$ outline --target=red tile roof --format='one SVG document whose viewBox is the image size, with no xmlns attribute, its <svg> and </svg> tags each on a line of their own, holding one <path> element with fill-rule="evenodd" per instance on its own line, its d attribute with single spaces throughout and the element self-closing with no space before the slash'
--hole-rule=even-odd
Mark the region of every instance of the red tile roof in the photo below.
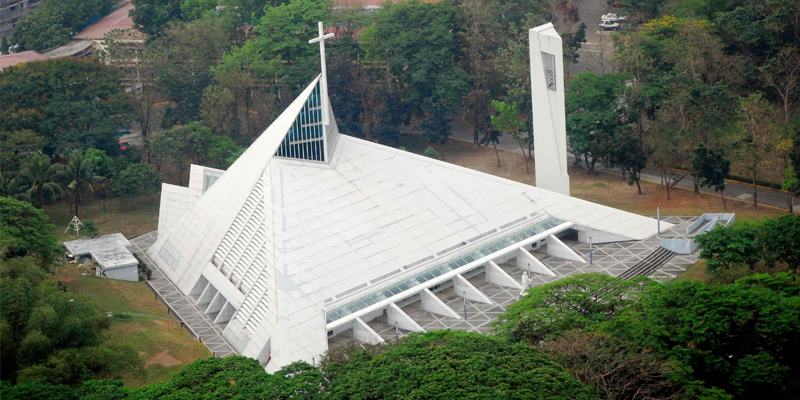
<svg viewBox="0 0 800 400">
<path fill-rule="evenodd" d="M 129 12 L 134 9 L 134 5 L 129 2 L 124 5 L 95 23 L 86 28 L 73 37 L 73 39 L 96 40 L 102 40 L 106 34 L 115 29 L 119 29 L 124 30 L 134 28 L 134 24 L 131 17 L 129 16 Z"/>
<path fill-rule="evenodd" d="M 48 58 L 34 51 L 24 51 L 24 52 L 12 54 L 4 55 L 0 56 L 0 72 L 5 68 L 16 65 L 22 63 L 34 61 L 40 61 L 47 60 Z"/>
</svg>

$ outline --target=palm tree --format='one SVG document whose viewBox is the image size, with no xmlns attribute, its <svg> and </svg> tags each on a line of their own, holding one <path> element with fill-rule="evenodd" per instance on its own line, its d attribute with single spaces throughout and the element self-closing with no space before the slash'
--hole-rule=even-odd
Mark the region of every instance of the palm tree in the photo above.
<svg viewBox="0 0 800 400">
<path fill-rule="evenodd" d="M 101 180 L 103 178 L 94 174 L 94 163 L 85 157 L 82 152 L 74 152 L 70 158 L 62 175 L 68 183 L 67 186 L 74 194 L 75 206 L 75 215 L 79 217 L 79 196 L 81 189 L 87 188 L 92 194 L 94 190 L 92 185 Z"/>
<path fill-rule="evenodd" d="M 18 189 L 19 184 L 18 180 L 13 178 L 11 174 L 5 173 L 3 171 L 0 167 L 0 196 L 13 196 L 19 193 Z"/>
<path fill-rule="evenodd" d="M 62 166 L 58 164 L 51 164 L 50 156 L 42 155 L 30 157 L 20 171 L 16 180 L 22 192 L 16 196 L 26 199 L 31 202 L 37 207 L 41 208 L 46 199 L 46 194 L 53 198 L 63 194 L 63 190 L 57 179 L 60 174 Z"/>
</svg>

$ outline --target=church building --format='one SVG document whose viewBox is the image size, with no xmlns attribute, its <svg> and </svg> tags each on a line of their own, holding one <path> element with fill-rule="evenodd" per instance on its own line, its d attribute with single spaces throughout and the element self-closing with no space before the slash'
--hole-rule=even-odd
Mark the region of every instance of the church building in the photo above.
<svg viewBox="0 0 800 400">
<path fill-rule="evenodd" d="M 561 40 L 550 24 L 530 30 L 531 48 L 537 187 L 530 186 L 364 140 L 340 132 L 328 98 L 324 56 L 324 36 L 320 22 L 320 37 L 311 42 L 321 45 L 322 71 L 226 172 L 193 164 L 189 188 L 163 184 L 157 239 L 146 254 L 184 295 L 193 298 L 221 329 L 223 338 L 239 354 L 259 360 L 270 373 L 295 361 L 317 362 L 328 350 L 330 339 L 345 332 L 363 343 L 378 343 L 384 340 L 368 323 L 380 317 L 399 331 L 412 332 L 424 330 L 401 306 L 416 301 L 424 311 L 454 318 L 464 318 L 434 294 L 440 287 L 450 287 L 468 302 L 493 302 L 467 279 L 479 272 L 490 283 L 519 291 L 525 287 L 498 265 L 515 259 L 516 267 L 533 276 L 555 274 L 529 250 L 542 248 L 548 255 L 578 262 L 588 262 L 562 241 L 566 234 L 580 242 L 604 243 L 647 239 L 657 233 L 657 220 L 571 197 L 567 173 Z"/>
</svg>

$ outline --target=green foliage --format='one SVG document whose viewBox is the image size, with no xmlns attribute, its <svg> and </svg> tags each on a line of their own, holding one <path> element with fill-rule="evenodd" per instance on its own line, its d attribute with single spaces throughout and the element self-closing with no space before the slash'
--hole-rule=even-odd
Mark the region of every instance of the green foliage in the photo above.
<svg viewBox="0 0 800 400">
<path fill-rule="evenodd" d="M 98 229 L 95 224 L 92 220 L 83 220 L 82 223 L 82 227 L 80 230 L 81 233 L 86 236 L 91 238 L 95 237 L 99 235 Z"/>
<path fill-rule="evenodd" d="M 442 120 L 445 114 L 444 110 L 457 106 L 468 90 L 467 74 L 453 61 L 459 57 L 459 51 L 456 39 L 459 10 L 449 2 L 429 3 L 412 1 L 389 4 L 376 16 L 376 23 L 364 30 L 360 36 L 360 43 L 368 59 L 381 61 L 388 64 L 392 79 L 392 84 L 402 97 L 402 102 L 406 108 L 402 115 L 406 121 L 410 119 L 413 113 L 426 114 L 426 119 L 434 119 L 427 124 Z M 449 128 L 427 130 L 438 132 L 435 139 L 441 142 L 440 137 L 449 135 Z"/>
<path fill-rule="evenodd" d="M 181 0 L 132 0 L 135 7 L 130 14 L 137 29 L 151 36 L 158 36 L 163 28 L 167 27 L 170 22 L 181 19 Z"/>
<path fill-rule="evenodd" d="M 692 174 L 696 176 L 700 181 L 700 185 L 704 187 L 712 187 L 718 192 L 723 192 L 725 188 L 725 182 L 730 170 L 730 161 L 726 158 L 724 149 L 720 149 L 716 150 L 707 148 L 702 142 L 695 150 L 695 155 L 692 161 Z"/>
<path fill-rule="evenodd" d="M 31 130 L 11 131 L 0 131 L 0 168 L 7 172 L 18 171 L 21 166 L 21 160 L 29 156 L 38 154 L 43 146 L 43 140 L 42 136 Z"/>
<path fill-rule="evenodd" d="M 75 215 L 79 217 L 79 209 L 81 192 L 87 191 L 94 194 L 94 185 L 102 180 L 103 177 L 95 174 L 94 170 L 95 166 L 90 159 L 86 158 L 82 152 L 75 152 L 70 156 L 66 165 L 61 174 L 61 175 L 67 183 L 67 188 L 69 188 L 73 195 L 75 207 Z"/>
<path fill-rule="evenodd" d="M 0 197 L 0 237 L 0 258 L 7 259 L 18 257 L 32 256 L 36 258 L 41 266 L 49 267 L 59 250 L 60 246 L 53 231 L 53 225 L 47 223 L 48 219 L 46 214 L 27 203 L 6 197 Z"/>
<path fill-rule="evenodd" d="M 515 341 L 519 341 L 530 344 L 536 344 L 543 340 L 555 338 L 573 329 L 583 329 L 590 328 L 606 320 L 625 308 L 630 306 L 636 302 L 644 288 L 653 282 L 645 277 L 628 280 L 597 273 L 591 273 L 568 277 L 546 285 L 531 288 L 520 301 L 509 306 L 492 324 L 494 333 Z"/>
<path fill-rule="evenodd" d="M 223 58 L 223 54 L 231 49 L 238 27 L 231 26 L 233 22 L 225 18 L 213 16 L 186 23 L 171 23 L 152 44 L 153 58 L 153 72 L 163 93 L 178 105 L 177 111 L 178 124 L 197 120 L 204 90 L 212 84 L 212 68 L 218 65 Z"/>
<path fill-rule="evenodd" d="M 800 268 L 800 246 L 798 246 L 798 238 L 800 238 L 800 216 L 794 215 L 785 215 L 777 218 L 765 221 L 759 236 L 759 241 L 763 244 L 765 253 L 770 261 L 773 259 L 787 264 L 790 269 L 796 273 L 798 268 Z"/>
<path fill-rule="evenodd" d="M 110 321 L 98 306 L 93 296 L 62 291 L 56 281 L 45 276 L 32 257 L 4 261 L 0 270 L 0 317 L 3 367 L 0 371 L 4 380 L 36 381 L 40 379 L 52 384 L 67 384 L 72 385 L 94 378 L 119 377 L 123 374 L 140 372 L 143 366 L 135 350 L 119 345 L 103 343 L 101 332 L 110 326 Z"/>
<path fill-rule="evenodd" d="M 72 150 L 94 147 L 114 156 L 119 151 L 115 133 L 119 125 L 125 124 L 132 107 L 130 96 L 123 92 L 120 83 L 121 73 L 117 68 L 86 59 L 65 58 L 24 64 L 7 68 L 0 75 L 0 125 L 5 130 L 14 132 L 28 129 L 38 133 L 43 139 L 43 150 L 46 154 L 67 156 Z"/>
<path fill-rule="evenodd" d="M 613 336 L 603 332 L 574 330 L 566 333 L 557 339 L 545 342 L 538 347 L 567 368 L 576 378 L 596 388 L 600 398 L 615 399 L 658 398 L 662 399 L 673 398 L 692 398 L 696 396 L 686 396 L 691 391 L 709 392 L 696 383 L 686 384 L 680 381 L 685 369 L 678 363 L 665 360 L 650 352 L 641 350 L 623 338 Z M 711 397 L 706 398 L 729 398 L 729 396 Z"/>
<path fill-rule="evenodd" d="M 565 99 L 566 122 L 569 144 L 570 148 L 578 158 L 585 158 L 588 170 L 593 170 L 597 161 L 603 161 L 613 163 L 616 147 L 615 135 L 617 131 L 626 121 L 625 115 L 626 111 L 624 107 L 620 106 L 622 97 L 626 88 L 625 83 L 633 78 L 627 73 L 597 75 L 593 73 L 584 73 L 577 76 L 570 84 Z"/>
<path fill-rule="evenodd" d="M 0 397 L 7 400 L 80 400 L 72 387 L 64 385 L 53 385 L 41 380 L 23 382 L 13 385 L 8 381 L 0 382 Z"/>
<path fill-rule="evenodd" d="M 797 398 L 798 381 L 793 378 L 800 367 L 797 355 L 800 350 L 800 301 L 798 284 L 789 273 L 771 275 L 760 275 L 741 279 L 730 285 L 711 286 L 697 281 L 650 285 L 638 302 L 604 324 L 603 329 L 659 356 L 689 366 L 687 379 L 703 380 L 706 387 L 720 388 L 740 399 Z"/>
<path fill-rule="evenodd" d="M 493 127 L 504 134 L 512 136 L 519 144 L 524 153 L 523 145 L 527 145 L 530 138 L 528 134 L 528 122 L 526 118 L 521 118 L 517 111 L 517 103 L 508 104 L 504 102 L 493 100 L 492 105 L 497 115 L 491 115 L 491 123 Z"/>
<path fill-rule="evenodd" d="M 224 358 L 212 358 L 197 360 L 174 375 L 170 381 L 145 387 L 132 394 L 128 399 L 136 400 L 172 398 L 189 400 L 215 398 L 306 399 L 324 398 L 317 394 L 323 389 L 324 381 L 319 370 L 305 363 L 293 363 L 271 375 L 266 373 L 256 360 L 239 356 L 232 356 Z"/>
<path fill-rule="evenodd" d="M 23 49 L 41 51 L 66 43 L 70 36 L 75 34 L 87 26 L 99 19 L 111 10 L 117 3 L 113 0 L 84 0 L 77 2 L 66 0 L 43 0 L 37 8 L 18 22 L 15 28 L 13 38 Z"/>
<path fill-rule="evenodd" d="M 63 194 L 63 190 L 62 185 L 58 181 L 63 171 L 63 165 L 57 164 L 52 164 L 50 157 L 43 155 L 31 156 L 24 164 L 16 180 L 15 184 L 20 192 L 17 197 L 30 201 L 36 206 L 40 207 L 46 202 L 55 200 L 59 196 Z"/>
<path fill-rule="evenodd" d="M 443 331 L 437 331 L 408 337 L 396 345 L 369 351 L 356 350 L 337 360 L 327 360 L 323 369 L 330 382 L 330 388 L 326 398 L 333 399 L 372 398 L 394 398 L 427 399 L 439 398 L 466 399 L 596 399 L 591 390 L 572 377 L 561 367 L 537 349 L 525 345 L 509 343 L 499 339 L 474 333 Z"/>
<path fill-rule="evenodd" d="M 160 175 L 149 166 L 150 165 L 138 163 L 129 165 L 126 169 L 120 172 L 118 179 L 114 181 L 113 192 L 116 196 L 129 197 L 145 195 L 155 193 L 160 190 L 162 181 Z"/>
<path fill-rule="evenodd" d="M 151 154 L 158 159 L 171 159 L 176 162 L 182 174 L 190 163 L 220 168 L 226 168 L 230 165 L 228 162 L 243 151 L 231 139 L 212 134 L 211 128 L 204 126 L 199 122 L 193 122 L 161 132 L 151 140 Z"/>
<path fill-rule="evenodd" d="M 702 250 L 699 257 L 707 261 L 707 271 L 712 274 L 723 268 L 728 269 L 735 266 L 747 266 L 752 270 L 758 262 L 764 258 L 763 244 L 759 239 L 759 228 L 750 224 L 738 223 L 731 226 L 719 226 L 702 235 L 694 238 Z"/>
<path fill-rule="evenodd" d="M 438 160 L 440 159 L 440 155 L 438 151 L 437 151 L 432 147 L 430 146 L 424 150 L 422 154 L 423 156 Z"/>
<path fill-rule="evenodd" d="M 243 70 L 255 77 L 272 81 L 275 89 L 282 88 L 295 92 L 305 87 L 319 72 L 319 51 L 317 47 L 308 44 L 308 40 L 317 36 L 317 21 L 328 21 L 331 4 L 328 0 L 295 0 L 287 3 L 276 2 L 266 5 L 263 9 L 263 16 L 252 24 L 254 37 L 224 57 L 220 66 L 214 70 L 218 74 L 229 74 L 236 70 Z"/>
<path fill-rule="evenodd" d="M 94 165 L 94 172 L 101 177 L 108 179 L 115 178 L 117 174 L 115 167 L 115 161 L 107 155 L 106 151 L 90 148 L 85 151 L 85 158 Z"/>
</svg>

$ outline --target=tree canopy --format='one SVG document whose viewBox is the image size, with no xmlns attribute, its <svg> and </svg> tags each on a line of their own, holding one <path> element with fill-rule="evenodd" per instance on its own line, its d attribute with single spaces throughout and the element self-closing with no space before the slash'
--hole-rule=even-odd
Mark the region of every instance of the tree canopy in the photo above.
<svg viewBox="0 0 800 400">
<path fill-rule="evenodd" d="M 6 259 L 29 256 L 35 257 L 41 266 L 49 266 L 56 254 L 60 250 L 60 246 L 53 231 L 53 225 L 49 224 L 47 215 L 42 211 L 25 202 L 20 201 L 7 197 L 0 196 L 0 246 L 0 258 Z"/>
<path fill-rule="evenodd" d="M 73 150 L 92 147 L 103 150 L 110 154 L 118 154 L 116 134 L 118 127 L 127 122 L 132 105 L 130 96 L 123 91 L 120 85 L 121 73 L 116 69 L 91 60 L 70 58 L 58 59 L 24 64 L 7 68 L 0 75 L 0 125 L 5 131 L 16 132 L 31 129 L 43 138 L 42 152 L 51 155 L 67 155 Z"/>
<path fill-rule="evenodd" d="M 331 383 L 327 398 L 334 399 L 364 398 L 369 399 L 388 398 L 429 399 L 434 398 L 479 399 L 597 399 L 589 388 L 570 376 L 563 368 L 537 349 L 520 344 L 511 344 L 499 339 L 474 333 L 443 331 L 435 331 L 411 336 L 394 345 L 367 351 L 355 351 L 343 356 L 327 358 L 323 369 Z"/>
</svg>

